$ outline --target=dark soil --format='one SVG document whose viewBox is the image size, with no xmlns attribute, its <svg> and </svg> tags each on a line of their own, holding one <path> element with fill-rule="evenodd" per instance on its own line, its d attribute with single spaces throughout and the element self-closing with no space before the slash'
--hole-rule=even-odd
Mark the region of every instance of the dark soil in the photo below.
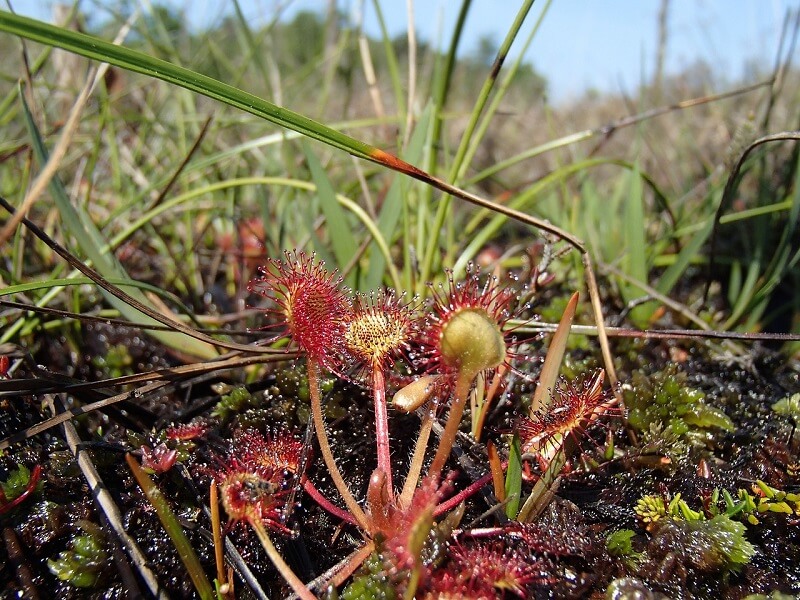
<svg viewBox="0 0 800 600">
<path fill-rule="evenodd" d="M 497 597 L 568 598 L 743 598 L 751 594 L 800 594 L 800 504 L 789 504 L 794 513 L 763 511 L 752 524 L 741 512 L 728 520 L 743 526 L 743 537 L 755 550 L 749 559 L 735 564 L 721 548 L 726 540 L 736 545 L 735 535 L 710 529 L 712 493 L 745 491 L 757 500 L 754 486 L 758 480 L 779 492 L 800 493 L 800 434 L 794 435 L 792 420 L 773 411 L 773 403 L 800 391 L 797 368 L 778 355 L 752 346 L 744 359 L 725 354 L 719 345 L 618 341 L 614 348 L 624 389 L 632 389 L 634 372 L 651 377 L 673 364 L 681 385 L 705 393 L 704 402 L 725 412 L 735 428 L 694 427 L 687 433 L 670 437 L 657 422 L 651 431 L 627 430 L 621 418 L 611 415 L 586 431 L 572 460 L 559 478 L 552 501 L 533 525 L 510 525 L 492 505 L 491 485 L 470 499 L 456 531 L 429 554 L 429 569 L 447 569 L 457 552 L 468 553 L 480 540 L 471 532 L 486 531 L 482 544 L 526 561 L 524 582 L 519 590 L 496 588 Z M 174 467 L 153 477 L 172 505 L 210 578 L 215 571 L 208 506 L 210 481 L 227 457 L 235 431 L 254 428 L 269 436 L 291 434 L 304 440 L 308 410 L 301 362 L 260 373 L 245 407 L 222 415 L 212 415 L 220 400 L 218 384 L 235 385 L 243 376 L 205 376 L 176 382 L 170 391 L 135 398 L 73 420 L 85 450 L 119 509 L 124 527 L 141 549 L 164 591 L 172 598 L 194 598 L 194 587 L 173 545 L 124 462 L 125 451 L 141 457 L 141 445 L 157 446 L 169 424 L 202 420 L 207 429 Z M 148 596 L 149 592 L 96 502 L 59 426 L 15 444 L 0 457 L 0 481 L 7 481 L 20 466 L 41 468 L 41 485 L 18 506 L 0 515 L 0 598 L 114 598 Z M 82 328 L 84 356 L 75 356 L 71 339 L 50 339 L 0 387 L 0 438 L 6 438 L 50 416 L 43 402 L 50 397 L 59 411 L 91 402 L 120 390 L 99 389 L 66 392 L 71 381 L 108 378 L 110 368 L 94 359 L 121 343 L 131 359 L 122 370 L 137 373 L 172 365 L 172 358 L 136 331 L 124 328 L 90 325 Z M 339 563 L 364 540 L 358 530 L 329 515 L 299 489 L 287 526 L 296 534 L 271 536 L 302 580 L 311 581 Z M 375 465 L 373 417 L 368 393 L 337 380 L 327 393 L 327 419 L 334 452 L 352 488 L 363 494 Z M 269 598 L 289 594 L 254 535 L 242 524 L 228 528 L 231 541 Z M 502 449 L 532 385 L 517 379 L 490 416 L 486 431 Z M 643 495 L 673 500 L 677 495 L 702 516 L 701 525 L 679 518 L 646 523 L 635 508 Z M 458 474 L 453 484 L 457 490 L 487 472 L 486 447 L 463 436 L 450 465 Z M 395 478 L 402 481 L 418 427 L 418 417 L 390 413 L 393 453 L 398 458 Z M 338 498 L 311 443 L 308 476 L 329 499 Z M 83 587 L 56 578 L 54 564 L 60 556 L 91 584 Z M 630 553 L 609 551 L 607 537 L 621 530 L 631 530 Z M 578 371 L 597 364 L 592 353 L 575 349 L 566 367 Z M 99 557 L 80 556 L 76 544 L 90 536 L 102 548 Z M 236 575 L 236 598 L 253 597 L 252 587 Z M 26 394 L 22 383 L 36 380 L 49 389 Z M 522 495 L 526 498 L 540 468 L 530 464 L 531 473 Z M 613 454 L 605 454 L 613 438 Z"/>
</svg>

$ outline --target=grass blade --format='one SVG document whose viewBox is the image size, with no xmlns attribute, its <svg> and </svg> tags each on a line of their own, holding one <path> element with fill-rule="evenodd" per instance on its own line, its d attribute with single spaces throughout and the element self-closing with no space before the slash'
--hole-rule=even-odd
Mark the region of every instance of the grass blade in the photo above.
<svg viewBox="0 0 800 600">
<path fill-rule="evenodd" d="M 512 439 L 509 450 L 509 456 L 504 491 L 507 501 L 505 512 L 509 519 L 515 519 L 518 513 L 521 501 L 522 477 L 522 462 L 519 436 L 515 434 Z"/>
<path fill-rule="evenodd" d="M 626 250 L 626 272 L 633 278 L 644 283 L 648 281 L 647 254 L 645 235 L 646 226 L 643 205 L 644 201 L 640 167 L 637 160 L 632 171 L 629 175 L 630 183 L 623 213 L 623 221 L 625 230 Z M 638 323 L 645 323 L 652 311 L 652 304 L 638 306 L 631 311 L 631 318 Z M 628 302 L 638 295 L 638 289 L 633 289 L 626 285 L 622 287 L 623 296 Z"/>
<path fill-rule="evenodd" d="M 126 460 L 145 496 L 155 510 L 158 517 L 176 549 L 178 554 L 185 566 L 199 595 L 202 600 L 213 600 L 215 596 L 213 589 L 193 548 L 177 518 L 164 495 L 132 455 L 126 454 Z"/>
<path fill-rule="evenodd" d="M 530 413 L 532 417 L 543 414 L 551 404 L 552 395 L 561 366 L 566 349 L 567 342 L 579 299 L 579 293 L 575 292 L 568 302 L 549 347 L 531 404 Z"/>
<path fill-rule="evenodd" d="M 202 74 L 129 48 L 112 44 L 97 37 L 77 32 L 0 10 L 0 30 L 15 35 L 50 46 L 55 46 L 80 55 L 175 84 L 260 117 L 273 123 L 299 132 L 306 136 L 346 151 L 356 156 L 376 162 L 384 153 L 375 147 L 355 139 L 298 113 L 278 106 L 254 95 Z"/>
</svg>

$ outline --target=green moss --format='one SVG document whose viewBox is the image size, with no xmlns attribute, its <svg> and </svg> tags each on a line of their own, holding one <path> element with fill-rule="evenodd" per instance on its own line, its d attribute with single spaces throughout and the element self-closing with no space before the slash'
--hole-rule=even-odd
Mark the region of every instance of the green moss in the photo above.
<svg viewBox="0 0 800 600">
<path fill-rule="evenodd" d="M 606 539 L 606 547 L 610 555 L 626 558 L 636 558 L 641 555 L 635 551 L 633 547 L 632 540 L 636 534 L 633 530 L 627 529 L 622 529 L 609 534 Z"/>
<path fill-rule="evenodd" d="M 0 487 L 5 497 L 6 501 L 10 502 L 17 498 L 25 492 L 29 483 L 31 474 L 30 470 L 24 465 L 20 464 L 16 469 L 11 472 L 5 482 L 0 482 Z M 36 492 L 40 492 L 44 484 L 40 479 L 36 486 Z"/>
<path fill-rule="evenodd" d="M 722 573 L 737 572 L 755 555 L 755 547 L 745 539 L 745 524 L 733 520 L 726 515 L 718 515 L 708 520 L 664 520 L 656 529 L 648 546 L 648 553 L 655 562 L 660 564 L 666 555 L 672 555 L 676 561 L 690 569 L 705 573 Z"/>
<path fill-rule="evenodd" d="M 393 600 L 397 597 L 394 584 L 384 570 L 383 563 L 378 554 L 373 553 L 365 562 L 359 573 L 343 591 L 340 596 L 344 600 Z"/>
<path fill-rule="evenodd" d="M 108 558 L 100 531 L 93 527 L 84 535 L 75 536 L 71 542 L 70 549 L 60 553 L 56 559 L 48 559 L 47 564 L 51 572 L 61 580 L 67 582 L 76 587 L 83 588 L 95 587 L 101 579 L 103 569 L 108 563 Z"/>
<path fill-rule="evenodd" d="M 704 536 L 711 542 L 710 554 L 711 558 L 717 560 L 721 570 L 727 570 L 738 571 L 743 565 L 747 564 L 755 553 L 755 549 L 752 544 L 745 539 L 745 526 L 741 523 L 733 521 L 725 515 L 719 515 L 708 521 L 689 522 L 690 528 Z"/>
<path fill-rule="evenodd" d="M 221 399 L 212 411 L 212 416 L 217 417 L 224 421 L 228 420 L 238 413 L 242 412 L 248 408 L 254 407 L 256 403 L 254 396 L 243 386 L 236 386 L 227 394 L 223 395 Z"/>
<path fill-rule="evenodd" d="M 689 437 L 700 429 L 720 428 L 731 432 L 735 427 L 730 418 L 721 410 L 705 403 L 705 396 L 702 391 L 689 387 L 686 382 L 686 374 L 678 371 L 675 365 L 649 376 L 638 373 L 633 374 L 632 386 L 624 391 L 625 404 L 629 410 L 628 419 L 630 425 L 640 432 L 650 431 L 653 425 L 661 427 L 666 435 L 673 434 L 678 437 Z"/>
</svg>

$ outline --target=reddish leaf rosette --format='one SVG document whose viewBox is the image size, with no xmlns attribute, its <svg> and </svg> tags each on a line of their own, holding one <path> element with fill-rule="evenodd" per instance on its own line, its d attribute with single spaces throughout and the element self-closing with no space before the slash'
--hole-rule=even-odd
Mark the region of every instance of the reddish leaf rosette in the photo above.
<svg viewBox="0 0 800 600">
<path fill-rule="evenodd" d="M 241 522 L 253 525 L 261 525 L 287 533 L 291 533 L 282 521 L 286 501 L 290 494 L 289 486 L 298 468 L 302 444 L 291 436 L 283 435 L 267 438 L 255 430 L 248 430 L 236 435 L 228 457 L 222 463 L 215 476 L 220 492 L 220 500 L 232 523 Z"/>
<path fill-rule="evenodd" d="M 176 462 L 178 457 L 177 450 L 169 448 L 165 443 L 161 443 L 152 448 L 146 445 L 141 447 L 142 457 L 142 468 L 149 473 L 156 473 L 161 474 L 166 472 L 172 468 Z"/>
<path fill-rule="evenodd" d="M 506 597 L 507 593 L 523 598 L 528 597 L 528 586 L 543 579 L 536 561 L 527 556 L 519 549 L 504 546 L 502 542 L 492 542 L 472 543 L 468 545 L 456 544 L 450 550 L 450 561 L 446 568 L 434 572 L 426 598 L 496 599 Z"/>
<path fill-rule="evenodd" d="M 298 471 L 303 448 L 303 443 L 295 437 L 284 433 L 269 437 L 262 435 L 257 429 L 247 429 L 243 431 L 237 431 L 234 436 L 233 449 L 242 462 L 262 466 L 266 466 L 283 471 L 288 474 L 294 474 Z"/>
<path fill-rule="evenodd" d="M 176 441 L 191 441 L 202 437 L 208 430 L 208 424 L 201 420 L 195 420 L 188 423 L 180 423 L 169 427 L 166 431 L 166 439 Z"/>
</svg>

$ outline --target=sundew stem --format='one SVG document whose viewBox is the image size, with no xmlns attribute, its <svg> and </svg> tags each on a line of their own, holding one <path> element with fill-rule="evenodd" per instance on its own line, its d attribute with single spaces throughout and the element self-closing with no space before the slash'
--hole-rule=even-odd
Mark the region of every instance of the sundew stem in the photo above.
<svg viewBox="0 0 800 600">
<path fill-rule="evenodd" d="M 249 523 L 256 534 L 262 546 L 275 567 L 281 575 L 288 583 L 296 595 L 303 600 L 317 600 L 314 595 L 284 560 L 272 542 L 264 525 L 259 521 L 256 520 Z"/>
<path fill-rule="evenodd" d="M 343 499 L 348 509 L 361 527 L 366 531 L 371 531 L 370 523 L 366 515 L 356 500 L 343 478 L 336 463 L 329 444 L 322 412 L 321 398 L 319 384 L 319 363 L 314 359 L 308 356 L 307 363 L 308 379 L 313 421 L 323 458 L 332 480 Z"/>
<path fill-rule="evenodd" d="M 456 379 L 452 402 L 445 427 L 439 442 L 437 450 L 428 472 L 430 477 L 439 477 L 444 466 L 449 457 L 456 438 L 470 388 L 477 374 L 462 368 L 458 372 Z"/>
<path fill-rule="evenodd" d="M 390 501 L 394 501 L 394 492 L 392 478 L 391 453 L 389 440 L 388 419 L 385 378 L 382 368 L 380 364 L 374 364 L 372 371 L 372 382 L 374 402 L 378 469 L 382 470 L 385 476 L 385 486 L 388 491 Z"/>
</svg>

